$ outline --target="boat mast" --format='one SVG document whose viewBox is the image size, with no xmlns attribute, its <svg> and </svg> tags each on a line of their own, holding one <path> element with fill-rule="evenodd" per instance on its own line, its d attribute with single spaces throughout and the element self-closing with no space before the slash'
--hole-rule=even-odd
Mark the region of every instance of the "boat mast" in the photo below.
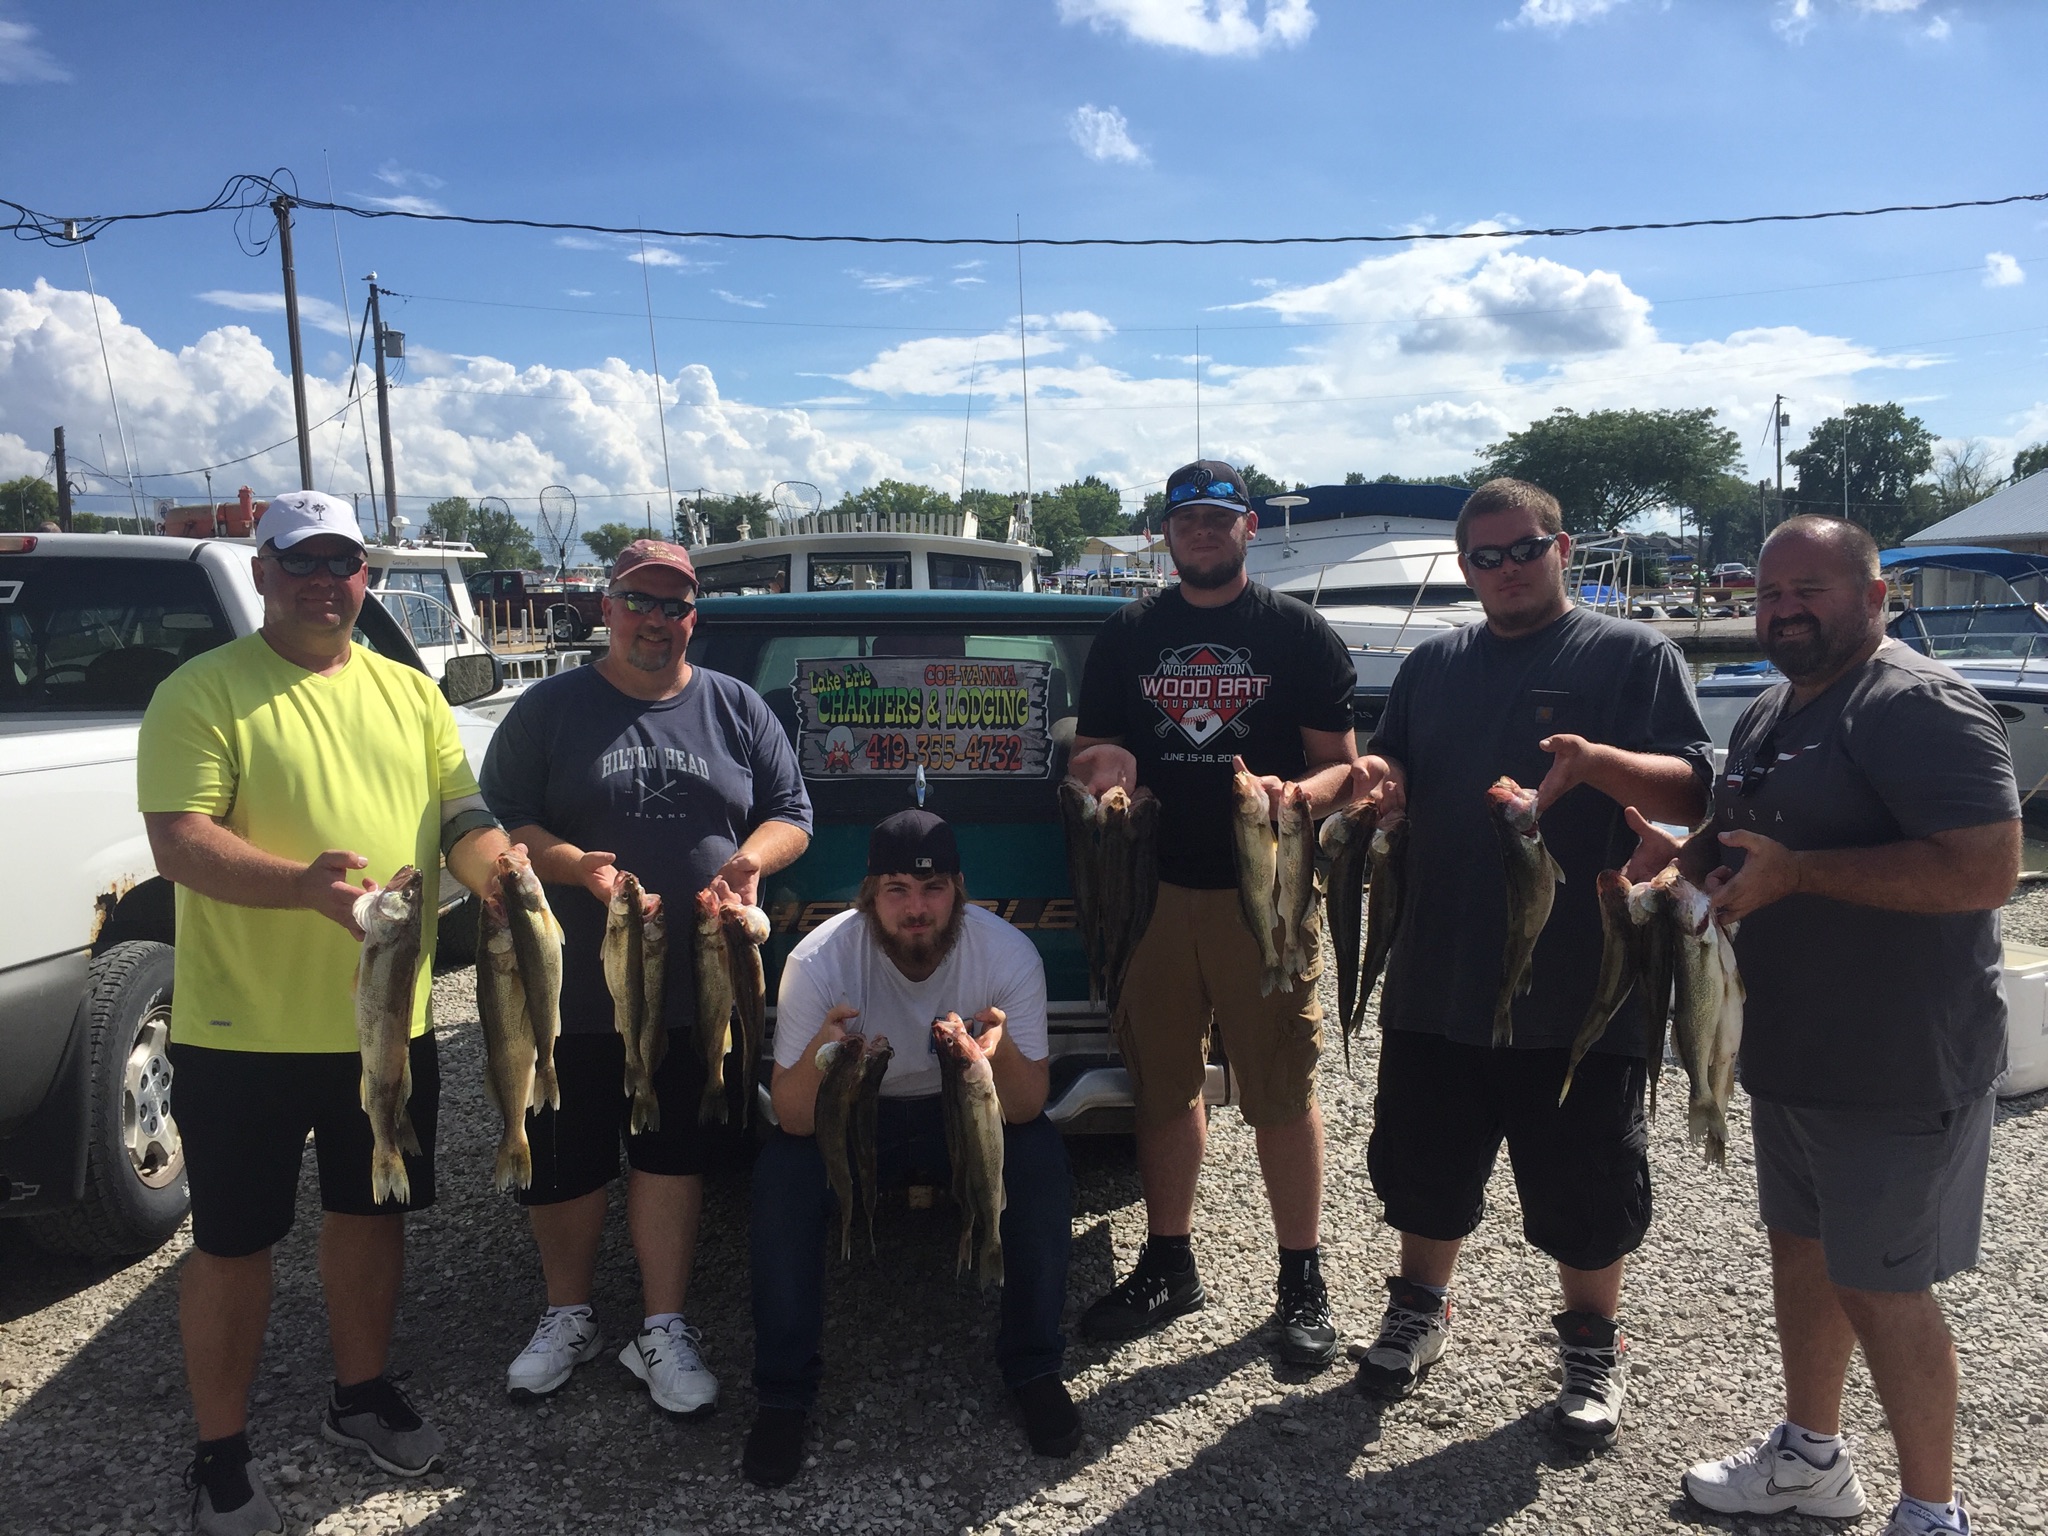
<svg viewBox="0 0 2048 1536">
<path fill-rule="evenodd" d="M 1016 252 L 1019 300 L 1020 365 L 1026 477 L 1025 491 L 1022 509 L 1027 530 L 1031 519 L 1032 505 L 1032 481 L 1028 383 L 1028 355 L 1022 255 L 1021 214 L 1016 216 Z"/>
</svg>

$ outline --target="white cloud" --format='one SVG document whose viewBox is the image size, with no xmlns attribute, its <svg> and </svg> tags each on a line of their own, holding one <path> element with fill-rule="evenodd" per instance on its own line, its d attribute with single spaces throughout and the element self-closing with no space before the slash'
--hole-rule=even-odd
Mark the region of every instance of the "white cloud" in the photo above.
<svg viewBox="0 0 2048 1536">
<path fill-rule="evenodd" d="M 398 194 L 391 196 L 367 196 L 363 200 L 371 204 L 401 212 L 428 214 L 446 214 L 448 210 L 445 205 L 434 199 L 414 194 Z"/>
<path fill-rule="evenodd" d="M 1258 54 L 1274 44 L 1293 46 L 1305 40 L 1317 22 L 1309 0 L 1262 0 L 1257 21 L 1251 16 L 1252 0 L 1059 0 L 1060 17 L 1067 22 L 1085 21 L 1097 31 L 1121 30 L 1137 41 L 1215 56 Z"/>
<path fill-rule="evenodd" d="M 1804 40 L 1820 22 L 1823 0 L 1779 0 L 1778 10 L 1772 21 L 1772 28 L 1788 41 L 1796 43 Z M 1860 16 L 1910 16 L 1920 11 L 1926 0 L 1832 0 L 1837 7 Z M 1922 30 L 1922 35 L 1937 42 L 1947 39 L 1952 29 L 1946 17 L 1935 16 Z"/>
<path fill-rule="evenodd" d="M 71 81 L 72 75 L 36 42 L 37 29 L 25 23 L 0 18 L 0 84 L 61 83 Z"/>
<path fill-rule="evenodd" d="M 585 236 L 573 234 L 562 234 L 556 236 L 553 242 L 557 247 L 582 251 L 599 251 L 611 248 L 607 243 Z"/>
<path fill-rule="evenodd" d="M 1059 311 L 1050 316 L 1049 329 L 1068 334 L 1077 335 L 1087 341 L 1101 341 L 1115 334 L 1115 327 L 1108 319 L 1092 311 Z"/>
<path fill-rule="evenodd" d="M 1984 286 L 1993 288 L 2019 286 L 2026 281 L 2026 273 L 2018 260 L 2008 253 L 1995 251 L 1987 253 Z"/>
<path fill-rule="evenodd" d="M 924 275 L 903 275 L 885 272 L 868 272 L 861 269 L 848 269 L 848 275 L 855 277 L 863 289 L 876 292 L 901 292 L 921 287 L 929 282 L 929 277 Z"/>
<path fill-rule="evenodd" d="M 582 298 L 594 296 L 592 291 L 578 288 L 569 288 L 562 290 L 566 296 Z"/>
<path fill-rule="evenodd" d="M 1496 406 L 1483 402 L 1455 402 L 1439 400 L 1399 414 L 1393 419 L 1396 431 L 1416 438 L 1432 438 L 1470 451 L 1500 438 L 1515 430 L 1516 423 Z"/>
<path fill-rule="evenodd" d="M 688 258 L 663 246 L 650 246 L 643 249 L 637 248 L 626 253 L 627 260 L 657 268 L 687 270 L 699 265 Z"/>
<path fill-rule="evenodd" d="M 1076 109 L 1069 118 L 1069 135 L 1087 157 L 1098 162 L 1112 161 L 1142 166 L 1149 164 L 1148 155 L 1129 138 L 1127 120 L 1114 106 L 1102 110 L 1088 103 Z"/>
<path fill-rule="evenodd" d="M 429 191 L 439 190 L 446 184 L 443 179 L 428 173 L 402 167 L 394 161 L 388 160 L 373 173 L 378 180 L 401 191 L 414 188 L 422 188 Z"/>
<path fill-rule="evenodd" d="M 283 293 L 210 290 L 195 295 L 201 301 L 245 313 L 284 314 L 284 298 Z M 352 336 L 351 320 L 332 302 L 301 294 L 299 298 L 299 309 L 302 326 L 309 326 L 332 334 Z"/>
<path fill-rule="evenodd" d="M 978 276 L 969 275 L 955 278 L 950 280 L 952 286 L 964 287 L 984 284 L 986 280 Z"/>
<path fill-rule="evenodd" d="M 1613 9 L 1626 0 L 1523 0 L 1520 9 L 1508 24 L 1560 30 L 1579 22 L 1588 21 Z"/>
<path fill-rule="evenodd" d="M 1935 16 L 1924 30 L 1923 35 L 1931 41 L 1940 42 L 1948 41 L 1952 34 L 1952 24 L 1946 16 Z"/>
<path fill-rule="evenodd" d="M 764 299 L 749 298 L 721 288 L 716 288 L 712 290 L 715 295 L 729 304 L 752 309 L 765 309 L 767 305 Z"/>
</svg>

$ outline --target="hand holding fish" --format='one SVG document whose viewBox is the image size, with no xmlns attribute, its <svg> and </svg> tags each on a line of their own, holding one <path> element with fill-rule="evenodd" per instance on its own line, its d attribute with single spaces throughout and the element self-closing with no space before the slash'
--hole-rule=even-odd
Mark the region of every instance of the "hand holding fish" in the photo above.
<svg viewBox="0 0 2048 1536">
<path fill-rule="evenodd" d="M 1380 809 L 1382 822 L 1390 822 L 1392 817 L 1405 811 L 1405 772 L 1400 764 L 1381 756 L 1365 755 L 1353 761 L 1348 803 L 1373 805 Z"/>
<path fill-rule="evenodd" d="M 1277 821 L 1288 781 L 1277 776 L 1252 774 L 1242 757 L 1233 757 L 1234 773 L 1246 775 L 1266 797 L 1268 820 Z"/>
<path fill-rule="evenodd" d="M 1098 799 L 1112 788 L 1119 788 L 1129 793 L 1137 788 L 1137 766 L 1135 757 L 1129 750 L 1113 743 L 1101 743 L 1073 755 L 1068 766 L 1069 775 L 1086 786 L 1089 794 Z"/>
<path fill-rule="evenodd" d="M 300 905 L 329 918 L 345 928 L 359 942 L 365 934 L 354 914 L 355 905 L 363 895 L 380 889 L 375 881 L 365 878 L 358 885 L 349 878 L 350 872 L 367 867 L 368 860 L 362 855 L 346 850 L 326 850 L 309 864 L 298 879 Z"/>
<path fill-rule="evenodd" d="M 847 1003 L 841 1003 L 829 1010 L 819 1030 L 804 1051 L 805 1059 L 814 1058 L 818 1049 L 826 1044 L 843 1039 L 849 1031 L 848 1026 L 859 1017 L 859 1011 Z"/>
<path fill-rule="evenodd" d="M 1542 739 L 1538 744 L 1540 749 L 1552 755 L 1553 762 L 1537 789 L 1537 812 L 1539 816 L 1572 789 L 1590 779 L 1604 749 L 1581 736 L 1570 734 L 1556 734 Z"/>
<path fill-rule="evenodd" d="M 1652 879 L 1670 865 L 1680 855 L 1681 843 L 1655 825 L 1634 806 L 1626 806 L 1623 811 L 1627 825 L 1639 838 L 1638 848 L 1623 869 L 1630 883 L 1641 883 Z"/>
<path fill-rule="evenodd" d="M 752 906 L 757 904 L 758 884 L 761 872 L 759 862 L 742 848 L 736 850 L 714 875 L 713 886 L 724 885 L 727 893 L 743 905 Z"/>
<path fill-rule="evenodd" d="M 601 903 L 608 906 L 616 892 L 620 875 L 615 863 L 615 855 L 608 851 L 585 851 L 576 860 L 576 879 Z"/>
<path fill-rule="evenodd" d="M 1746 857 L 1741 869 L 1724 881 L 1710 887 L 1715 917 L 1724 928 L 1730 928 L 1745 917 L 1797 891 L 1800 887 L 1798 855 L 1781 843 L 1753 832 L 1734 831 L 1719 833 L 1720 844 L 1745 851 Z"/>
<path fill-rule="evenodd" d="M 972 1016 L 974 1022 L 982 1026 L 975 1038 L 984 1054 L 993 1056 L 1003 1041 L 1006 1018 L 1004 1010 L 991 1006 Z"/>
<path fill-rule="evenodd" d="M 950 1012 L 931 1021 L 935 1041 L 941 1049 L 952 1052 L 957 1059 L 970 1062 L 984 1058 L 992 1047 L 977 1039 L 957 1013 Z"/>
</svg>

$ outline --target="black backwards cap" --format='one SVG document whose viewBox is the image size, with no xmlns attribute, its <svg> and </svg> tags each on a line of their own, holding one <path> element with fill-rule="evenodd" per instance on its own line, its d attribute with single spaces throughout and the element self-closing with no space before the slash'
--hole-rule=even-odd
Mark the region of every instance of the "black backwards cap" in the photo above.
<svg viewBox="0 0 2048 1536">
<path fill-rule="evenodd" d="M 945 820 L 927 810 L 912 808 L 895 813 L 875 826 L 870 837 L 867 870 L 869 876 L 897 875 L 936 876 L 959 874 L 961 867 L 954 832 Z"/>
<path fill-rule="evenodd" d="M 1253 511 L 1247 486 L 1238 470 L 1226 462 L 1218 460 L 1198 460 L 1176 469 L 1169 477 L 1166 486 L 1166 516 L 1185 506 L 1199 505 L 1220 507 L 1241 512 Z"/>
</svg>

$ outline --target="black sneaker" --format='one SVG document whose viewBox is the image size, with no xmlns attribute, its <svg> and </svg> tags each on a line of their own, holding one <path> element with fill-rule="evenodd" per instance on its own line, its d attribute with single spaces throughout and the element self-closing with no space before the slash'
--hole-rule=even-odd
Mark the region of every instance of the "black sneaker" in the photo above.
<svg viewBox="0 0 2048 1536">
<path fill-rule="evenodd" d="M 216 1450 L 198 1452 L 185 1473 L 185 1485 L 193 1494 L 191 1509 L 194 1530 L 201 1536 L 283 1536 L 286 1526 L 263 1486 L 249 1475 L 250 1452 L 245 1437 L 237 1436 L 234 1443 L 216 1442 Z"/>
<path fill-rule="evenodd" d="M 741 1469 L 746 1479 L 757 1486 L 774 1489 L 789 1483 L 800 1470 L 807 1431 L 807 1415 L 802 1409 L 762 1406 L 758 1411 L 744 1448 Z"/>
<path fill-rule="evenodd" d="M 1334 1359 L 1339 1345 L 1326 1289 L 1319 1266 L 1311 1264 L 1292 1282 L 1284 1274 L 1280 1283 L 1277 1314 L 1281 1329 L 1280 1355 L 1285 1363 L 1321 1369 Z"/>
<path fill-rule="evenodd" d="M 1120 1343 L 1135 1339 L 1206 1305 L 1206 1294 L 1191 1258 L 1185 1270 L 1170 1272 L 1157 1265 L 1147 1254 L 1142 1254 L 1131 1275 L 1086 1309 L 1079 1324 L 1083 1337 L 1093 1342 Z"/>
<path fill-rule="evenodd" d="M 1412 1394 L 1447 1348 L 1451 1325 L 1451 1309 L 1448 1298 L 1439 1298 L 1397 1276 L 1387 1278 L 1391 1298 L 1377 1339 L 1360 1354 L 1356 1383 L 1360 1393 L 1385 1400 L 1400 1400 Z"/>
<path fill-rule="evenodd" d="M 1616 1322 L 1594 1313 L 1567 1311 L 1556 1315 L 1553 1321 L 1559 1335 L 1563 1378 L 1562 1388 L 1552 1407 L 1551 1424 L 1560 1439 L 1579 1449 L 1607 1449 L 1618 1437 L 1629 1371 L 1628 1342 Z"/>
<path fill-rule="evenodd" d="M 1039 1455 L 1063 1459 L 1078 1447 L 1083 1433 L 1082 1417 L 1059 1375 L 1055 1372 L 1028 1381 L 1013 1390 L 1013 1395 L 1032 1449 Z"/>
<path fill-rule="evenodd" d="M 422 1419 L 393 1377 L 386 1375 L 348 1389 L 346 1405 L 340 1388 L 334 1390 L 321 1424 L 323 1437 L 332 1443 L 364 1450 L 375 1464 L 395 1476 L 418 1477 L 438 1468 L 444 1444 L 441 1434 Z"/>
</svg>

